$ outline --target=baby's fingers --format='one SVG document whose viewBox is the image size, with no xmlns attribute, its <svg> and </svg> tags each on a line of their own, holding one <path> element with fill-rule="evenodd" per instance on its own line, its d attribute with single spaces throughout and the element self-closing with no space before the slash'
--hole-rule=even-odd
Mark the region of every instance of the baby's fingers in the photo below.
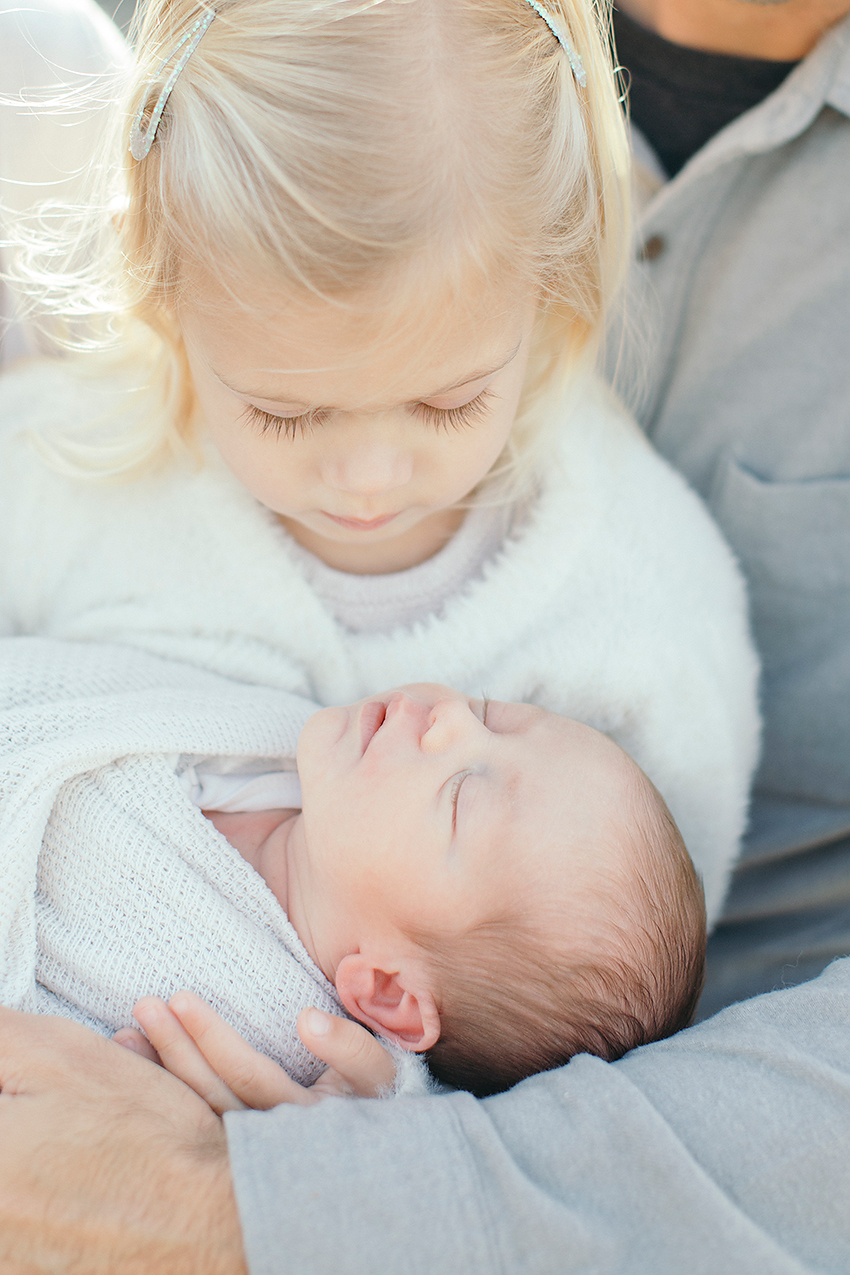
<svg viewBox="0 0 850 1275">
<path fill-rule="evenodd" d="M 164 1067 L 194 1090 L 220 1116 L 224 1111 L 244 1109 L 244 1104 L 233 1093 L 215 1071 L 171 1009 L 159 997 L 145 997 L 134 1006 L 134 1016 L 143 1028 Z"/>
<path fill-rule="evenodd" d="M 313 1009 L 301 1011 L 297 1023 L 299 1034 L 306 1047 L 332 1069 L 323 1075 L 317 1083 L 317 1088 L 329 1093 L 352 1094 L 363 1097 L 376 1097 L 381 1089 L 391 1085 L 395 1078 L 395 1064 L 390 1054 L 377 1039 L 358 1023 Z"/>
<path fill-rule="evenodd" d="M 224 1081 L 230 1092 L 246 1106 L 257 1109 L 267 1109 L 284 1102 L 306 1104 L 314 1103 L 318 1097 L 293 1080 L 277 1064 L 254 1049 L 207 1004 L 198 996 L 189 992 L 180 992 L 171 998 L 170 1007 L 216 1075 Z"/>
</svg>

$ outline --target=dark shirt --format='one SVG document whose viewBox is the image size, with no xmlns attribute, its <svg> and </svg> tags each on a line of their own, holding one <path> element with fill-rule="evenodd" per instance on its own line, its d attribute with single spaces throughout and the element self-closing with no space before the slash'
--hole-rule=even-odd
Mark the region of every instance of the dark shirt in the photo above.
<svg viewBox="0 0 850 1275">
<path fill-rule="evenodd" d="M 755 106 L 776 89 L 797 64 L 706 52 L 675 44 L 646 29 L 615 8 L 613 18 L 617 58 L 626 71 L 631 119 L 647 138 L 671 178 L 715 134 L 740 115 Z"/>
</svg>

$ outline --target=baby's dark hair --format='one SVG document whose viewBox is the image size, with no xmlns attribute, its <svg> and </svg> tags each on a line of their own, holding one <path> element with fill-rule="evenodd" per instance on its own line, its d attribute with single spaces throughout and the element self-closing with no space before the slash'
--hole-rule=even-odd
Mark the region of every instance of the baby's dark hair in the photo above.
<svg viewBox="0 0 850 1275">
<path fill-rule="evenodd" d="M 441 1036 L 428 1055 L 430 1070 L 440 1080 L 481 1097 L 505 1090 L 531 1074 L 560 1066 L 578 1053 L 589 1053 L 612 1062 L 636 1047 L 670 1036 L 691 1023 L 704 980 L 706 920 L 702 887 L 676 825 L 662 798 L 640 771 L 632 796 L 625 858 L 630 866 L 627 876 L 600 873 L 593 919 L 580 927 L 587 937 L 574 939 L 554 910 L 546 917 L 520 912 L 497 918 L 452 939 L 416 935 L 430 956 L 440 994 Z"/>
</svg>

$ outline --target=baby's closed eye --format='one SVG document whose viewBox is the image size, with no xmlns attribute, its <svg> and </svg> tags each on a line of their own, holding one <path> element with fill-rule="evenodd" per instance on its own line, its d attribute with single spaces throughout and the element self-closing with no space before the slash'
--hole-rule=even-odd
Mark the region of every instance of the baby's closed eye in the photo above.
<svg viewBox="0 0 850 1275">
<path fill-rule="evenodd" d="M 451 798 L 452 822 L 452 830 L 455 831 L 457 820 L 457 812 L 458 804 L 461 788 L 471 772 L 465 770 L 455 777 L 452 783 Z"/>
</svg>

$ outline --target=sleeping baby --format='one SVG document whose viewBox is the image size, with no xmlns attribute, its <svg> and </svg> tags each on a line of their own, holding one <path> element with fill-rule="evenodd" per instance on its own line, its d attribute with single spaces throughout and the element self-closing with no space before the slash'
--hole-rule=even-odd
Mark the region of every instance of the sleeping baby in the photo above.
<svg viewBox="0 0 850 1275">
<path fill-rule="evenodd" d="M 701 887 L 678 830 L 658 792 L 631 758 L 606 736 L 587 726 L 529 705 L 475 701 L 440 685 L 420 684 L 312 715 L 300 733 L 296 773 L 244 774 L 231 761 L 197 760 L 181 767 L 184 790 L 270 887 L 313 961 L 332 983 L 347 1013 L 408 1050 L 426 1052 L 436 1078 L 479 1095 L 500 1091 L 532 1073 L 558 1066 L 580 1051 L 612 1059 L 639 1045 L 669 1035 L 689 1023 L 701 988 L 705 941 L 705 915 Z"/>
</svg>

